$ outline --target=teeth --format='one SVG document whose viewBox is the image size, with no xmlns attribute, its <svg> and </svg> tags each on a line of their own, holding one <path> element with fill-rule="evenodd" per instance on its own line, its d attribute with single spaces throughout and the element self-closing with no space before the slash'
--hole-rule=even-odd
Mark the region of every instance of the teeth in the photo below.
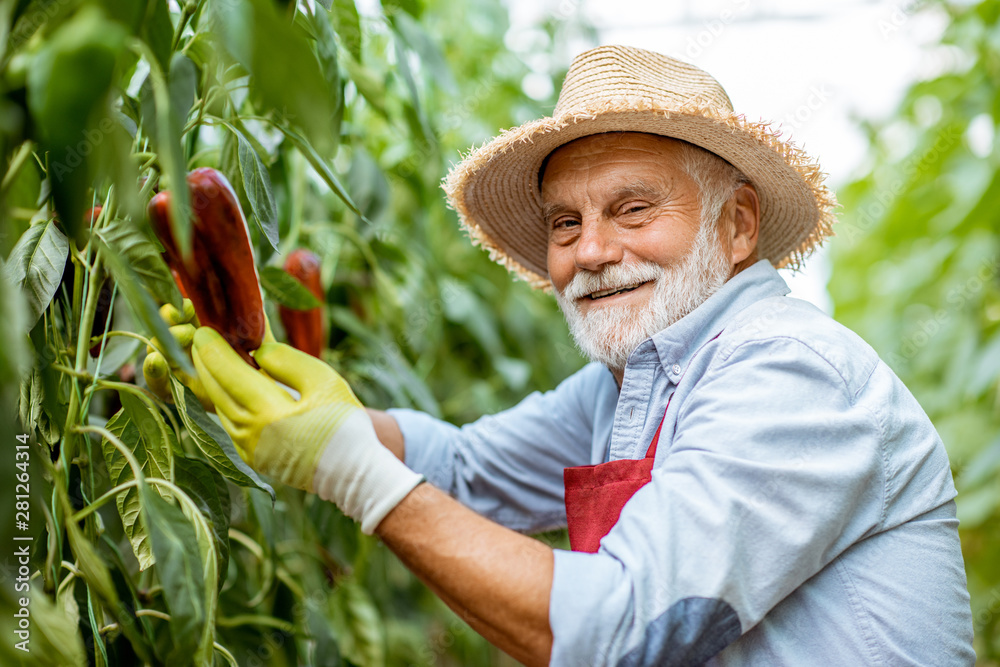
<svg viewBox="0 0 1000 667">
<path fill-rule="evenodd" d="M 639 287 L 642 283 L 619 288 L 614 288 L 595 292 L 590 294 L 589 299 L 593 300 L 619 293 L 631 291 Z"/>
</svg>

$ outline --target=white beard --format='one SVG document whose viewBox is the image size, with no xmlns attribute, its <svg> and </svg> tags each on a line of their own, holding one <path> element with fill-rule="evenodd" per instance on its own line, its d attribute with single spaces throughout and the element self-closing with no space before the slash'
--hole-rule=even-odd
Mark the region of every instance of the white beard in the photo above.
<svg viewBox="0 0 1000 667">
<path fill-rule="evenodd" d="M 629 356 L 642 342 L 686 316 L 724 285 L 731 275 L 733 267 L 716 235 L 716 225 L 702 224 L 692 248 L 677 266 L 663 267 L 653 262 L 643 260 L 626 264 L 612 264 L 597 273 L 581 269 L 561 293 L 555 289 L 556 299 L 568 323 L 571 334 L 582 353 L 590 359 L 604 364 L 613 371 L 623 371 Z M 647 303 L 642 305 L 593 303 L 585 316 L 579 309 L 576 300 L 596 291 L 640 283 L 654 280 L 654 290 Z"/>
</svg>

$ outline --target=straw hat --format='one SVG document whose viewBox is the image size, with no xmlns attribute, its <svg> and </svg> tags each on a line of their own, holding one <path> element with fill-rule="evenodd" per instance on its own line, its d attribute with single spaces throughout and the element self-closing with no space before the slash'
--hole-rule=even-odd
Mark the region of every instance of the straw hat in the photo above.
<svg viewBox="0 0 1000 667">
<path fill-rule="evenodd" d="M 779 267 L 796 267 L 831 232 L 836 198 L 823 183 L 825 174 L 800 148 L 782 138 L 767 122 L 752 122 L 735 113 L 726 92 L 714 78 L 697 67 L 651 51 L 621 46 L 604 46 L 581 53 L 571 64 L 552 116 L 514 127 L 467 155 L 447 176 L 443 185 L 451 204 L 474 243 L 487 249 L 493 259 L 536 288 L 551 288 L 546 266 L 548 234 L 543 218 L 538 176 L 543 160 L 558 147 L 584 136 L 621 130 L 649 133 L 685 140 L 722 157 L 746 175 L 757 189 L 762 208 L 757 255 Z"/>
</svg>

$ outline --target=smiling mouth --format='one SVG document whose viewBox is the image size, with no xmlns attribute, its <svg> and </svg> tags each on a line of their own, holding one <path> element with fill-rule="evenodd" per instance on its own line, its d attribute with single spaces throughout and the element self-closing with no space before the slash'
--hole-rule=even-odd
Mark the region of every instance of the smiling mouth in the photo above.
<svg viewBox="0 0 1000 667">
<path fill-rule="evenodd" d="M 596 300 L 623 293 L 632 291 L 646 284 L 646 282 L 636 284 L 624 287 L 605 290 L 594 292 L 586 296 L 591 300 Z"/>
</svg>

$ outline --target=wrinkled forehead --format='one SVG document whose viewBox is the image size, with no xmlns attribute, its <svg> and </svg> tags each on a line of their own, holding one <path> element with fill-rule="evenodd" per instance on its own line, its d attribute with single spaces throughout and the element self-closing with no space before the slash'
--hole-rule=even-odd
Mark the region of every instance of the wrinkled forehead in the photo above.
<svg viewBox="0 0 1000 667">
<path fill-rule="evenodd" d="M 538 189 L 543 192 L 547 175 L 558 174 L 566 170 L 583 169 L 596 165 L 620 162 L 625 164 L 642 162 L 654 164 L 658 163 L 665 168 L 675 168 L 680 166 L 680 156 L 685 142 L 655 134 L 636 132 L 611 132 L 581 137 L 564 144 L 551 152 L 543 161 L 538 174 Z"/>
</svg>

